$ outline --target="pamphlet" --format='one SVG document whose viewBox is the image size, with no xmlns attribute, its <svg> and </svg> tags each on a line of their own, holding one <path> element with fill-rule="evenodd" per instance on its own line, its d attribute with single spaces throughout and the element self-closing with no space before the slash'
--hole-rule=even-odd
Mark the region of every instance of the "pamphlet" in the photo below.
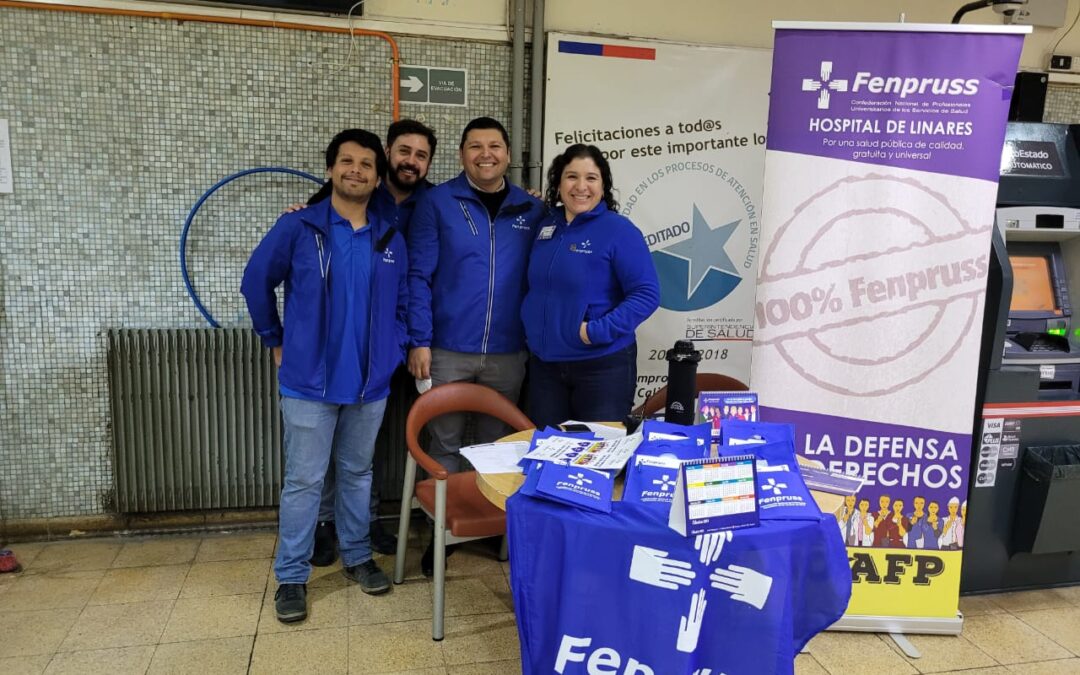
<svg viewBox="0 0 1080 675">
<path fill-rule="evenodd" d="M 535 487 L 534 495 L 569 505 L 607 513 L 611 511 L 611 505 L 614 482 L 613 474 L 580 467 L 572 467 L 549 462 L 543 462 L 536 465 L 533 470 L 539 473 Z"/>
<path fill-rule="evenodd" d="M 690 536 L 725 530 L 758 526 L 759 516 L 756 488 L 756 456 L 751 454 L 726 457 L 699 459 L 682 462 L 677 474 L 677 481 L 669 515 L 669 526 L 684 536 Z"/>
<path fill-rule="evenodd" d="M 699 421 L 712 423 L 712 438 L 719 438 L 721 434 L 721 428 L 723 420 L 737 420 L 749 422 L 755 422 L 759 419 L 757 393 L 743 392 L 700 392 L 698 400 Z"/>
<path fill-rule="evenodd" d="M 598 470 L 621 470 L 643 439 L 641 434 L 636 433 L 622 438 L 601 441 L 575 438 L 553 435 L 537 442 L 533 450 L 524 456 L 525 460 L 543 461 Z"/>
</svg>

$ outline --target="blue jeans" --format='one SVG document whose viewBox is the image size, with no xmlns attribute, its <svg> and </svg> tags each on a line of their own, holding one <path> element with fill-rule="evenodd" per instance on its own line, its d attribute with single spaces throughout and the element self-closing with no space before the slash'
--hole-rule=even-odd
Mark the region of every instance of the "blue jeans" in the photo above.
<svg viewBox="0 0 1080 675">
<path fill-rule="evenodd" d="M 310 573 L 310 561 L 314 545 L 314 533 L 324 478 L 332 454 L 335 460 L 336 482 L 335 521 L 343 566 L 352 566 L 371 560 L 369 499 L 372 480 L 372 463 L 375 441 L 386 405 L 386 399 L 364 404 L 342 405 L 282 397 L 281 406 L 284 421 L 285 475 L 279 511 L 279 541 L 274 567 L 275 577 L 279 583 L 306 583 Z"/>
<path fill-rule="evenodd" d="M 637 347 L 635 342 L 622 350 L 597 358 L 576 361 L 544 362 L 534 356 L 529 357 L 528 402 L 529 417 L 539 429 L 571 419 L 588 422 L 597 421 L 622 422 L 632 410 L 636 380 Z"/>
</svg>

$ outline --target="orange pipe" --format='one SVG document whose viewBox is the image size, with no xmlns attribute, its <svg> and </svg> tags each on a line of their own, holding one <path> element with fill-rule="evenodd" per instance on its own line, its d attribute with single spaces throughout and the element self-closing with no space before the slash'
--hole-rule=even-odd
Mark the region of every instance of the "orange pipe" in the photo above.
<svg viewBox="0 0 1080 675">
<path fill-rule="evenodd" d="M 311 31 L 312 32 L 334 33 L 378 37 L 388 42 L 392 52 L 391 84 L 393 121 L 400 119 L 399 81 L 399 71 L 400 55 L 398 45 L 392 36 L 381 31 L 313 25 L 298 23 L 181 13 L 45 4 L 19 0 L 0 0 L 0 7 L 60 11 L 89 14 L 152 18 L 167 20 L 199 22 Z"/>
</svg>

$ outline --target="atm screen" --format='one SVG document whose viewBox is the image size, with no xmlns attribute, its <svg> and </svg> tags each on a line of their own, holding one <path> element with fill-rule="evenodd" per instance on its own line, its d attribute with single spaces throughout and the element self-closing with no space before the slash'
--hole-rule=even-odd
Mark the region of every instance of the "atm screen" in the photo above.
<svg viewBox="0 0 1080 675">
<path fill-rule="evenodd" d="M 1009 255 L 1014 277 L 1014 284 L 1010 307 L 1011 312 L 1031 311 L 1060 313 L 1054 290 L 1049 257 L 1034 255 Z"/>
</svg>

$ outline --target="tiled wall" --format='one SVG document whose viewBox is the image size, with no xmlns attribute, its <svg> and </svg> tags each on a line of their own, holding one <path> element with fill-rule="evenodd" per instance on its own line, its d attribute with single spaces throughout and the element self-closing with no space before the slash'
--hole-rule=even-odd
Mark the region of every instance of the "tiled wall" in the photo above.
<svg viewBox="0 0 1080 675">
<path fill-rule="evenodd" d="M 1045 122 L 1069 124 L 1080 124 L 1080 86 L 1074 85 L 1048 84 L 1043 118 Z"/>
<path fill-rule="evenodd" d="M 0 517 L 14 519 L 106 513 L 112 485 L 105 332 L 110 327 L 196 327 L 206 325 L 184 290 L 178 258 L 178 241 L 186 214 L 202 193 L 223 177 L 251 167 L 284 166 L 322 176 L 324 145 L 342 127 L 363 126 L 382 136 L 391 119 L 389 47 L 379 38 L 358 38 L 352 62 L 342 65 L 350 51 L 347 36 L 311 32 L 0 8 L 0 118 L 10 120 L 15 192 L 0 196 Z M 238 284 L 248 254 L 285 205 L 306 198 L 316 184 L 279 173 L 243 177 L 212 195 L 192 225 L 188 246 L 189 269 L 195 288 L 214 317 L 225 327 L 248 323 Z M 509 122 L 510 46 L 401 37 L 399 43 L 404 63 L 468 68 L 469 108 L 402 105 L 402 115 L 422 118 L 441 137 L 431 178 L 439 182 L 457 173 L 457 138 L 466 120 L 484 113 Z"/>
</svg>

